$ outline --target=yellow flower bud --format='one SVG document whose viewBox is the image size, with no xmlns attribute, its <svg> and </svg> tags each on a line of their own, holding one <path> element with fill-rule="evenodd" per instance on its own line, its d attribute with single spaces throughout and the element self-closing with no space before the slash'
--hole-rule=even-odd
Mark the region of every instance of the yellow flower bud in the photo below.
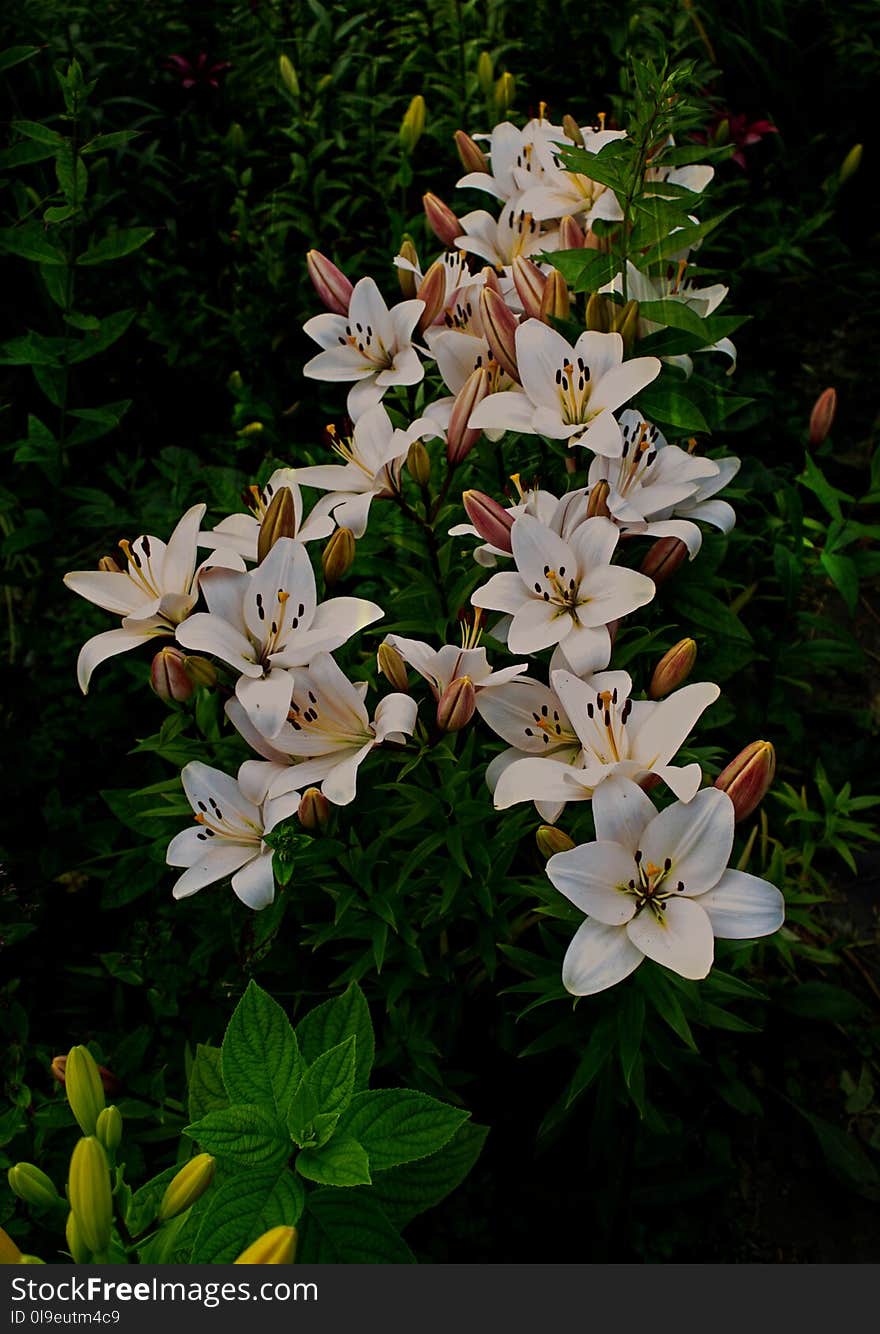
<svg viewBox="0 0 880 1334">
<path fill-rule="evenodd" d="M 560 852 L 568 851 L 575 847 L 573 840 L 563 831 L 553 826 L 543 825 L 536 832 L 535 838 L 538 849 L 542 856 L 547 859 Z"/>
<path fill-rule="evenodd" d="M 684 638 L 676 644 L 661 657 L 654 670 L 647 694 L 651 700 L 660 700 L 684 683 L 692 671 L 697 655 L 697 644 L 692 638 Z"/>
<path fill-rule="evenodd" d="M 383 641 L 377 652 L 377 662 L 379 671 L 383 674 L 396 691 L 409 692 L 409 683 L 406 665 L 399 651 L 391 644 Z"/>
<path fill-rule="evenodd" d="M 553 319 L 564 320 L 568 318 L 570 313 L 570 297 L 567 285 L 561 272 L 553 268 L 547 277 L 540 305 L 540 317 L 542 321 L 549 324 Z"/>
<path fill-rule="evenodd" d="M 513 103 L 515 95 L 515 78 L 510 72 L 506 72 L 496 81 L 494 95 L 496 112 L 500 116 L 505 116 Z"/>
<path fill-rule="evenodd" d="M 236 433 L 238 437 L 245 438 L 261 434 L 264 429 L 264 424 L 259 421 L 253 421 L 248 423 Z"/>
<path fill-rule="evenodd" d="M 275 492 L 262 520 L 258 534 L 257 557 L 258 563 L 262 563 L 276 542 L 282 538 L 293 538 L 297 535 L 293 494 L 289 487 L 283 485 Z"/>
<path fill-rule="evenodd" d="M 185 655 L 183 665 L 187 675 L 194 686 L 206 686 L 213 687 L 217 681 L 217 673 L 212 663 L 207 659 L 199 655 Z"/>
<path fill-rule="evenodd" d="M 728 795 L 733 802 L 736 822 L 740 822 L 752 814 L 767 793 L 774 779 L 776 763 L 774 746 L 770 742 L 758 740 L 745 747 L 715 780 L 714 786 Z"/>
<path fill-rule="evenodd" d="M 477 64 L 477 82 L 483 94 L 487 96 L 492 90 L 494 82 L 494 62 L 489 52 L 485 50 L 480 53 Z"/>
<path fill-rule="evenodd" d="M 298 820 L 303 829 L 312 832 L 326 829 L 330 818 L 330 802 L 317 787 L 310 787 L 302 794 L 297 811 Z"/>
<path fill-rule="evenodd" d="M 91 1252 L 83 1237 L 81 1226 L 78 1222 L 75 1214 L 71 1211 L 68 1216 L 65 1231 L 65 1235 L 68 1249 L 75 1263 L 80 1264 L 88 1262 Z"/>
<path fill-rule="evenodd" d="M 566 136 L 579 147 L 584 147 L 585 143 L 582 132 L 578 124 L 571 115 L 567 114 L 563 116 L 562 124 Z"/>
<path fill-rule="evenodd" d="M 200 1153 L 191 1159 L 178 1171 L 165 1190 L 157 1215 L 160 1221 L 165 1222 L 179 1215 L 189 1208 L 205 1193 L 214 1178 L 216 1163 L 214 1157 L 206 1153 Z"/>
<path fill-rule="evenodd" d="M 12 1239 L 4 1229 L 0 1228 L 0 1264 L 16 1264 L 20 1262 L 22 1253 Z"/>
<path fill-rule="evenodd" d="M 294 65 L 286 54 L 282 53 L 279 57 L 278 63 L 279 71 L 283 84 L 291 95 L 295 97 L 300 97 L 300 87 L 297 74 Z"/>
<path fill-rule="evenodd" d="M 104 572 L 121 573 L 122 569 L 112 555 L 105 555 L 99 559 L 98 564 L 99 571 Z"/>
<path fill-rule="evenodd" d="M 34 1255 L 22 1254 L 18 1263 L 23 1264 L 46 1264 L 41 1258 Z"/>
<path fill-rule="evenodd" d="M 590 296 L 587 302 L 585 316 L 585 322 L 587 330 L 606 333 L 611 331 L 610 304 L 605 297 L 598 293 L 594 292 Z"/>
<path fill-rule="evenodd" d="M 437 725 L 443 732 L 454 732 L 460 730 L 469 723 L 475 711 L 476 692 L 470 676 L 463 676 L 453 679 L 440 696 L 437 707 Z"/>
<path fill-rule="evenodd" d="M 91 1054 L 84 1045 L 73 1046 L 68 1055 L 65 1066 L 65 1088 L 70 1107 L 84 1135 L 89 1136 L 94 1135 L 98 1116 L 105 1106 L 104 1089 L 99 1069 Z"/>
<path fill-rule="evenodd" d="M 121 1142 L 123 1133 L 123 1123 L 122 1116 L 117 1106 L 112 1105 L 105 1108 L 99 1115 L 96 1125 L 96 1136 L 110 1156 L 114 1155 Z"/>
<path fill-rule="evenodd" d="M 589 491 L 587 503 L 587 518 L 599 516 L 609 517 L 610 512 L 607 502 L 610 491 L 610 485 L 607 480 L 603 479 L 594 484 Z"/>
<path fill-rule="evenodd" d="M 90 1135 L 79 1140 L 72 1154 L 69 1171 L 68 1196 L 85 1244 L 94 1253 L 103 1253 L 110 1244 L 112 1224 L 112 1198 L 109 1166 L 106 1153 L 98 1139 Z"/>
<path fill-rule="evenodd" d="M 8 1169 L 7 1177 L 9 1185 L 14 1194 L 27 1203 L 38 1208 L 48 1208 L 60 1202 L 60 1197 L 52 1181 L 39 1167 L 27 1162 L 20 1162 Z"/>
<path fill-rule="evenodd" d="M 230 389 L 234 391 L 240 391 L 243 387 L 244 382 L 240 372 L 237 370 L 233 370 L 228 377 L 227 384 Z"/>
<path fill-rule="evenodd" d="M 638 322 L 638 303 L 634 300 L 630 300 L 620 307 L 615 307 L 613 320 L 611 326 L 611 331 L 620 333 L 623 339 L 625 351 L 631 351 L 635 340 Z"/>
<path fill-rule="evenodd" d="M 354 562 L 356 545 L 354 536 L 350 528 L 340 527 L 332 534 L 323 550 L 321 560 L 325 583 L 331 585 L 337 582 L 347 574 Z"/>
<path fill-rule="evenodd" d="M 424 130 L 426 114 L 425 99 L 420 93 L 413 97 L 403 118 L 399 134 L 399 142 L 405 153 L 411 153 L 418 142 Z"/>
<path fill-rule="evenodd" d="M 431 461 L 429 453 L 421 440 L 414 440 L 410 445 L 407 455 L 407 469 L 414 481 L 421 487 L 427 486 L 430 480 L 431 470 Z"/>
<path fill-rule="evenodd" d="M 296 1227 L 278 1226 L 269 1230 L 243 1251 L 234 1264 L 293 1264 L 297 1247 L 298 1235 Z"/>
<path fill-rule="evenodd" d="M 404 299 L 415 299 L 418 285 L 416 274 L 410 269 L 396 266 L 398 281 Z M 399 257 L 405 259 L 411 264 L 418 266 L 418 253 L 410 236 L 405 233 L 399 251 Z"/>
<path fill-rule="evenodd" d="M 857 143 L 848 152 L 843 162 L 839 171 L 839 182 L 842 184 L 854 174 L 859 169 L 863 154 L 863 144 Z"/>
</svg>

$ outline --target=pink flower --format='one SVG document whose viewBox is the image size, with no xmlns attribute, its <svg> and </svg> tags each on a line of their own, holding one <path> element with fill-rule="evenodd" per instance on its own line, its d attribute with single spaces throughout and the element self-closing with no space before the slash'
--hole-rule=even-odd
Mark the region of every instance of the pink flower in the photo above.
<svg viewBox="0 0 880 1334">
<path fill-rule="evenodd" d="M 187 90 L 208 87 L 215 89 L 219 88 L 219 77 L 232 66 L 227 60 L 209 64 L 207 54 L 201 51 L 194 62 L 177 53 L 170 54 L 163 63 L 163 68 L 167 69 L 179 76 L 181 87 Z"/>
</svg>

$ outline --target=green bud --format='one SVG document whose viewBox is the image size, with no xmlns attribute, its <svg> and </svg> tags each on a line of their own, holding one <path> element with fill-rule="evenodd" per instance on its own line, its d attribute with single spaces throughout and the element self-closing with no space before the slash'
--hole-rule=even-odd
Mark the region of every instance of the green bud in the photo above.
<svg viewBox="0 0 880 1334">
<path fill-rule="evenodd" d="M 202 1153 L 195 1156 L 180 1169 L 168 1185 L 162 1199 L 158 1213 L 159 1220 L 165 1222 L 179 1215 L 189 1208 L 203 1195 L 210 1185 L 214 1177 L 216 1165 L 215 1159 L 207 1153 Z"/>
<path fill-rule="evenodd" d="M 91 1252 L 83 1237 L 81 1226 L 78 1222 L 75 1214 L 71 1211 L 68 1216 L 65 1233 L 68 1249 L 75 1263 L 80 1264 L 87 1263 L 90 1258 Z"/>
<path fill-rule="evenodd" d="M 853 146 L 847 154 L 843 162 L 839 171 L 839 182 L 842 184 L 854 174 L 858 169 L 862 160 L 863 150 L 863 145 L 859 143 Z"/>
<path fill-rule="evenodd" d="M 283 84 L 291 95 L 298 98 L 300 94 L 300 87 L 297 74 L 294 65 L 286 54 L 282 53 L 279 57 L 278 63 L 279 71 Z"/>
<path fill-rule="evenodd" d="M 60 1197 L 52 1181 L 39 1167 L 27 1162 L 20 1162 L 8 1169 L 7 1177 L 9 1185 L 14 1194 L 27 1203 L 38 1208 L 47 1208 L 60 1203 Z"/>
<path fill-rule="evenodd" d="M 118 1107 L 112 1105 L 105 1108 L 99 1115 L 96 1126 L 96 1135 L 99 1140 L 109 1155 L 114 1155 L 122 1140 L 123 1128 L 123 1119 Z"/>
<path fill-rule="evenodd" d="M 486 97 L 492 92 L 494 81 L 494 63 L 489 52 L 484 50 L 480 54 L 477 64 L 477 80 L 481 91 Z"/>
<path fill-rule="evenodd" d="M 68 1185 L 68 1197 L 85 1245 L 94 1253 L 103 1253 L 110 1244 L 112 1225 L 112 1198 L 109 1163 L 104 1148 L 95 1136 L 86 1136 L 78 1141 L 71 1158 Z"/>
<path fill-rule="evenodd" d="M 65 1068 L 65 1087 L 69 1104 L 84 1135 L 89 1136 L 94 1135 L 98 1116 L 105 1106 L 104 1090 L 99 1069 L 91 1054 L 85 1046 L 80 1045 L 72 1048 L 68 1055 Z"/>
</svg>

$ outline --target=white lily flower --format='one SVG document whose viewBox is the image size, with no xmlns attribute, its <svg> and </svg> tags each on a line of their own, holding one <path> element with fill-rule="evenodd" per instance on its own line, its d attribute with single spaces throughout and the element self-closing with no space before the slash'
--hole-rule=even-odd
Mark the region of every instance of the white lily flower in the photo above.
<svg viewBox="0 0 880 1334">
<path fill-rule="evenodd" d="M 354 286 L 347 316 L 322 313 L 305 322 L 304 331 L 324 349 L 305 365 L 302 372 L 311 378 L 330 381 L 356 381 L 348 395 L 347 404 L 349 414 L 355 421 L 362 412 L 378 403 L 390 386 L 416 384 L 423 378 L 424 368 L 412 344 L 413 331 L 425 306 L 419 298 L 400 302 L 389 310 L 373 278 L 365 277 Z"/>
<path fill-rule="evenodd" d="M 464 232 L 454 242 L 459 249 L 478 256 L 488 264 L 507 271 L 518 256 L 529 257 L 534 254 L 559 249 L 558 230 L 544 231 L 533 215 L 520 206 L 518 200 L 512 199 L 505 207 L 497 220 L 485 210 L 475 210 L 459 219 Z"/>
<path fill-rule="evenodd" d="M 477 710 L 481 712 L 486 700 L 501 686 L 511 681 L 529 669 L 526 663 L 495 670 L 490 667 L 485 648 L 475 646 L 480 634 L 480 613 L 476 614 L 473 628 L 465 633 L 463 646 L 447 644 L 436 650 L 424 643 L 392 634 L 387 636 L 384 642 L 394 648 L 404 660 L 428 682 L 435 699 L 439 701 L 444 692 L 454 680 L 468 676 L 474 687 Z"/>
<path fill-rule="evenodd" d="M 293 499 L 295 538 L 303 543 L 327 537 L 334 531 L 335 524 L 329 513 L 329 506 L 325 497 L 315 505 L 307 518 L 303 521 L 303 503 L 301 490 L 297 482 L 297 470 L 292 468 L 276 469 L 262 489 L 256 486 L 250 487 L 246 501 L 251 512 L 232 515 L 222 520 L 214 530 L 198 533 L 198 545 L 214 549 L 219 548 L 235 551 L 247 561 L 253 562 L 257 560 L 259 534 L 262 521 L 275 494 L 283 487 L 289 488 Z"/>
<path fill-rule="evenodd" d="M 714 939 L 752 939 L 774 933 L 784 921 L 784 899 L 778 889 L 763 879 L 726 867 L 733 847 L 734 813 L 730 797 L 713 788 L 703 790 L 688 803 L 677 802 L 659 814 L 647 796 L 630 780 L 616 776 L 598 789 L 593 802 L 597 841 L 552 856 L 545 867 L 553 885 L 588 916 L 570 943 L 563 963 L 562 978 L 566 989 L 574 995 L 590 995 L 613 986 L 633 972 L 647 956 L 689 980 L 707 977 L 714 960 Z"/>
<path fill-rule="evenodd" d="M 684 258 L 675 263 L 669 263 L 663 276 L 652 277 L 639 270 L 631 261 L 627 261 L 627 295 L 641 303 L 657 301 L 672 301 L 687 307 L 703 320 L 714 313 L 728 293 L 728 287 L 722 284 L 713 284 L 702 288 L 694 287 L 692 280 L 684 278 L 688 265 Z M 735 370 L 737 357 L 736 347 L 729 338 L 722 338 L 706 348 L 699 349 L 700 353 L 716 351 L 727 355 L 731 363 L 728 374 Z M 690 355 L 680 354 L 662 357 L 667 363 L 678 366 L 689 376 L 694 369 Z M 643 338 L 665 326 L 641 317 L 638 321 L 638 337 Z M 622 281 L 619 273 L 602 291 L 622 292 Z"/>
<path fill-rule="evenodd" d="M 208 606 L 207 613 L 196 613 L 178 632 L 178 642 L 185 648 L 212 653 L 240 673 L 235 693 L 255 727 L 270 739 L 277 735 L 287 718 L 294 681 L 288 669 L 306 666 L 317 653 L 337 649 L 358 630 L 384 616 L 378 605 L 360 598 L 339 597 L 317 604 L 315 577 L 304 545 L 290 538 L 277 540 L 260 566 L 246 574 L 216 570 L 204 575 L 202 586 Z"/>
<path fill-rule="evenodd" d="M 255 804 L 246 797 L 234 778 L 199 761 L 192 761 L 183 768 L 181 778 L 186 795 L 195 814 L 196 827 L 183 830 L 173 838 L 167 850 L 166 861 L 170 866 L 187 868 L 174 885 L 173 894 L 176 899 L 189 897 L 207 885 L 230 875 L 232 888 L 238 898 L 250 908 L 258 910 L 270 905 L 274 898 L 274 879 L 272 867 L 272 851 L 263 840 L 283 816 L 274 803 Z"/>
<path fill-rule="evenodd" d="M 516 504 L 507 507 L 507 512 L 515 518 L 528 513 L 550 528 L 559 506 L 559 499 L 551 493 L 535 487 L 522 491 L 519 474 L 514 474 L 511 479 L 519 492 L 520 499 Z M 475 562 L 487 568 L 493 568 L 497 563 L 498 558 L 511 559 L 511 553 L 496 546 L 489 542 L 483 542 L 473 553 Z M 479 539 L 481 535 L 473 524 L 463 523 L 455 525 L 448 530 L 449 536 L 473 536 Z"/>
<path fill-rule="evenodd" d="M 322 503 L 330 510 L 337 525 L 349 528 L 357 539 L 366 531 L 371 501 L 399 491 L 400 472 L 410 446 L 414 440 L 439 434 L 439 426 L 427 417 L 417 419 L 405 430 L 394 428 L 385 408 L 380 404 L 365 410 L 354 424 L 352 437 L 341 438 L 333 427 L 328 428 L 335 452 L 344 460 L 343 464 L 317 465 L 296 469 L 299 483 L 331 492 Z"/>
<path fill-rule="evenodd" d="M 488 134 L 475 134 L 474 139 L 488 141 L 488 153 L 492 173 L 480 172 L 468 173 L 457 182 L 458 188 L 472 188 L 484 191 L 505 202 L 518 195 L 531 186 L 543 175 L 543 166 L 535 151 L 535 143 L 565 140 L 565 129 L 542 118 L 534 118 L 521 130 L 508 121 L 500 123 Z"/>
<path fill-rule="evenodd" d="M 724 533 L 730 532 L 735 525 L 736 519 L 735 511 L 728 502 L 713 498 L 737 475 L 742 462 L 737 456 L 726 456 L 714 461 L 718 469 L 717 475 L 701 479 L 692 497 L 676 506 L 676 514 L 681 518 L 689 520 L 698 520 L 711 524 Z"/>
<path fill-rule="evenodd" d="M 445 431 L 448 427 L 456 397 L 474 370 L 487 369 L 489 379 L 489 394 L 508 391 L 520 392 L 515 383 L 495 359 L 485 336 L 447 328 L 428 332 L 426 339 L 445 383 L 451 395 L 436 400 L 426 407 L 425 415 Z M 498 439 L 504 431 L 491 429 L 486 432 L 489 439 Z"/>
<path fill-rule="evenodd" d="M 721 691 L 715 683 L 694 683 L 677 690 L 661 701 L 636 701 L 631 698 L 632 682 L 627 672 L 606 672 L 588 682 L 562 670 L 550 671 L 551 684 L 580 746 L 579 753 L 560 757 L 541 739 L 540 745 L 523 746 L 524 729 L 514 743 L 518 750 L 544 750 L 540 758 L 529 756 L 509 761 L 499 776 L 493 795 L 498 810 L 523 801 L 538 799 L 548 803 L 590 799 L 600 785 L 617 774 L 638 781 L 653 773 L 661 778 L 679 799 L 686 802 L 694 797 L 702 777 L 698 763 L 680 767 L 670 764 L 705 709 L 717 699 Z M 507 735 L 515 735 L 516 727 L 507 722 Z M 494 705 L 497 723 L 503 703 Z"/>
<path fill-rule="evenodd" d="M 605 668 L 609 660 L 611 647 L 607 624 L 652 600 L 655 590 L 654 582 L 638 572 L 610 564 L 620 534 L 606 518 L 593 517 L 579 525 L 567 543 L 530 514 L 516 518 L 510 533 L 516 572 L 498 573 L 472 595 L 472 605 L 500 611 L 513 616 L 507 630 L 507 644 L 512 653 L 532 653 L 559 644 L 572 671 L 584 673 Z"/>
<path fill-rule="evenodd" d="M 536 146 L 540 177 L 538 183 L 525 191 L 520 200 L 520 207 L 530 211 L 537 220 L 559 219 L 570 214 L 588 228 L 594 220 L 619 221 L 624 217 L 619 202 L 611 189 L 583 173 L 566 169 L 559 165 L 558 156 L 559 146 L 546 141 Z M 626 136 L 626 131 L 583 128 L 584 148 L 589 152 L 597 153 L 609 143 Z"/>
<path fill-rule="evenodd" d="M 485 776 L 490 792 L 494 794 L 501 777 L 508 767 L 530 756 L 552 757 L 561 764 L 581 766 L 583 762 L 583 746 L 569 719 L 561 700 L 553 689 L 529 677 L 520 677 L 502 684 L 487 696 L 480 711 L 483 721 L 498 735 L 508 742 L 508 748 L 493 758 L 487 768 Z M 565 802 L 545 801 L 538 796 L 533 801 L 541 819 L 548 823 L 555 823 L 564 809 Z M 601 673 L 589 678 L 597 690 L 602 688 L 606 678 L 614 678 L 616 673 Z"/>
<path fill-rule="evenodd" d="M 519 325 L 515 335 L 517 359 L 523 392 L 503 392 L 490 395 L 477 406 L 468 424 L 475 429 L 491 427 L 541 435 L 589 447 L 596 453 L 619 458 L 623 440 L 613 413 L 658 376 L 661 362 L 653 356 L 623 360 L 624 346 L 620 333 L 583 332 L 573 348 L 558 331 L 533 318 Z"/>
<path fill-rule="evenodd" d="M 118 544 L 127 558 L 127 571 L 73 571 L 63 577 L 66 586 L 95 604 L 122 617 L 122 628 L 105 632 L 90 639 L 81 649 L 77 664 L 77 678 L 83 693 L 87 693 L 92 672 L 103 660 L 134 648 L 151 638 L 173 636 L 181 622 L 189 616 L 198 599 L 200 574 L 211 565 L 243 571 L 243 560 L 232 551 L 221 550 L 197 568 L 197 533 L 207 505 L 199 504 L 190 508 L 178 522 L 167 544 L 154 536 L 144 535 L 131 542 L 123 541 Z"/>
</svg>

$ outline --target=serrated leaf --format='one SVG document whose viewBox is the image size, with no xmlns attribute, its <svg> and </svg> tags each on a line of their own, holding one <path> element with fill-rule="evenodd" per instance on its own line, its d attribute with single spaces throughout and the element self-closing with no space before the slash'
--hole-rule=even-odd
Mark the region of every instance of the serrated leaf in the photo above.
<svg viewBox="0 0 880 1334">
<path fill-rule="evenodd" d="M 326 1050 L 352 1035 L 357 1038 L 355 1089 L 364 1089 L 367 1085 L 374 1058 L 375 1044 L 371 1019 L 365 997 L 357 983 L 352 983 L 343 994 L 320 1005 L 309 1012 L 294 1029 L 304 1060 L 311 1065 Z"/>
<path fill-rule="evenodd" d="M 370 1160 L 366 1149 L 351 1135 L 336 1135 L 321 1147 L 303 1149 L 297 1156 L 295 1164 L 296 1170 L 303 1176 L 322 1185 L 341 1187 L 352 1187 L 371 1184 Z"/>
<path fill-rule="evenodd" d="M 421 1212 L 438 1204 L 465 1179 L 477 1160 L 490 1129 L 465 1121 L 443 1148 L 426 1158 L 381 1172 L 374 1175 L 371 1197 L 377 1200 L 393 1223 L 402 1227 Z"/>
<path fill-rule="evenodd" d="M 357 1039 L 352 1035 L 323 1054 L 308 1068 L 292 1098 L 287 1117 L 287 1124 L 291 1134 L 300 1147 L 316 1147 L 330 1136 L 324 1132 L 329 1125 L 331 1134 L 340 1115 L 348 1105 L 354 1091 Z"/>
<path fill-rule="evenodd" d="M 405 1089 L 391 1089 L 362 1092 L 356 1095 L 340 1120 L 339 1131 L 352 1136 L 362 1144 L 369 1155 L 372 1171 L 378 1172 L 431 1155 L 449 1141 L 468 1117 L 468 1113 L 417 1091 Z"/>
<path fill-rule="evenodd" d="M 218 1156 L 232 1159 L 239 1163 L 255 1167 L 276 1166 L 290 1156 L 290 1141 L 273 1119 L 260 1105 L 236 1104 L 210 1112 L 196 1122 L 185 1127 L 183 1132 L 196 1141 L 202 1150 Z"/>
<path fill-rule="evenodd" d="M 222 1078 L 220 1049 L 206 1044 L 199 1044 L 196 1049 L 196 1055 L 190 1075 L 188 1095 L 188 1111 L 191 1122 L 195 1122 L 209 1113 L 227 1107 L 229 1102 Z"/>
<path fill-rule="evenodd" d="M 223 1081 L 231 1101 L 256 1103 L 265 1106 L 282 1124 L 286 1124 L 287 1112 L 292 1098 L 306 1069 L 294 1032 L 282 1007 L 254 982 L 250 981 L 230 1020 L 222 1045 L 222 1069 Z"/>
<path fill-rule="evenodd" d="M 155 1220 L 158 1209 L 167 1187 L 179 1170 L 178 1163 L 160 1173 L 135 1191 L 125 1212 L 126 1223 L 133 1236 L 142 1232 Z"/>
<path fill-rule="evenodd" d="M 237 1173 L 213 1188 L 192 1250 L 191 1263 L 231 1263 L 250 1244 L 271 1228 L 278 1226 L 296 1226 L 301 1219 L 305 1203 L 305 1192 L 301 1183 L 287 1167 Z"/>
<path fill-rule="evenodd" d="M 392 1264 L 415 1263 L 415 1258 L 379 1205 L 373 1200 L 371 1191 L 356 1190 L 343 1193 L 331 1188 L 321 1188 L 310 1194 L 297 1259 L 299 1263 Z"/>
</svg>

